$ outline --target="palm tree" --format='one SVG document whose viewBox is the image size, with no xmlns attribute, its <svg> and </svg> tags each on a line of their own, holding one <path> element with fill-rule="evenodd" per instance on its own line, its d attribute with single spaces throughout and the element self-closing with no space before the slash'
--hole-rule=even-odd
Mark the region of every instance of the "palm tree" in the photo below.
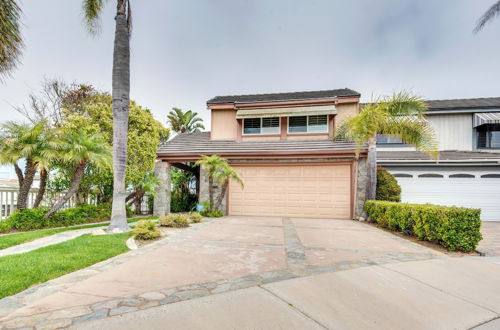
<svg viewBox="0 0 500 330">
<path fill-rule="evenodd" d="M 474 29 L 474 33 L 478 33 L 479 32 L 483 29 L 486 24 L 495 18 L 500 15 L 500 1 L 498 1 L 492 5 L 480 18 L 477 23 L 476 27 Z"/>
<path fill-rule="evenodd" d="M 15 0 L 2 0 L 0 3 L 0 78 L 9 75 L 18 63 L 22 51 L 23 45 L 20 30 L 20 22 L 19 22 L 22 12 L 19 6 L 17 5 Z"/>
<path fill-rule="evenodd" d="M 335 140 L 347 140 L 356 142 L 358 151 L 368 143 L 367 176 L 366 200 L 374 200 L 376 196 L 376 140 L 378 134 L 383 134 L 396 136 L 404 143 L 414 145 L 417 149 L 434 157 L 437 157 L 437 143 L 434 136 L 434 131 L 425 118 L 425 114 L 427 107 L 425 103 L 421 99 L 406 92 L 402 92 L 393 95 L 392 97 L 384 97 L 380 101 L 367 104 L 363 107 L 358 115 L 350 118 L 343 122 L 337 130 Z"/>
<path fill-rule="evenodd" d="M 189 133 L 205 129 L 204 125 L 202 124 L 203 120 L 202 118 L 198 117 L 198 113 L 191 110 L 185 112 L 181 109 L 173 107 L 167 116 L 168 120 L 173 131 L 177 133 Z"/>
<path fill-rule="evenodd" d="M 239 175 L 228 163 L 226 159 L 224 159 L 217 155 L 208 156 L 204 155 L 196 164 L 196 165 L 205 167 L 208 171 L 209 193 L 209 212 L 219 209 L 228 188 L 230 180 L 233 180 L 237 182 L 243 187 L 243 182 Z M 214 194 L 215 190 L 214 183 L 218 183 L 222 187 L 219 195 L 214 204 Z"/>
<path fill-rule="evenodd" d="M 127 195 L 125 185 L 125 181 L 127 158 L 127 147 L 128 125 L 130 98 L 130 41 L 132 22 L 130 0 L 116 0 L 115 33 L 113 58 L 112 89 L 113 129 L 113 195 L 111 221 L 108 231 L 126 231 L 130 230 L 126 218 L 126 206 L 125 199 Z M 89 32 L 92 34 L 97 34 L 99 30 L 99 23 L 100 15 L 105 4 L 105 0 L 84 0 L 83 3 L 84 14 Z"/>
<path fill-rule="evenodd" d="M 40 165 L 44 169 L 48 168 L 48 164 L 55 160 L 59 154 L 60 145 L 57 139 L 55 131 L 47 128 L 44 121 L 34 125 L 11 122 L 2 124 L 2 135 L 0 138 L 0 163 L 13 165 L 19 182 L 19 190 L 17 204 L 17 209 L 23 209 L 27 207 L 27 199 L 36 173 Z M 24 171 L 19 167 L 18 162 L 24 159 L 25 163 Z"/>
<path fill-rule="evenodd" d="M 62 148 L 60 161 L 68 166 L 73 167 L 73 175 L 70 181 L 70 186 L 64 197 L 56 202 L 47 213 L 44 217 L 49 217 L 62 207 L 78 190 L 81 181 L 85 172 L 86 167 L 90 164 L 99 169 L 105 168 L 109 167 L 112 160 L 111 155 L 111 151 L 102 137 L 98 134 L 90 134 L 82 131 L 71 130 L 62 133 Z"/>
</svg>

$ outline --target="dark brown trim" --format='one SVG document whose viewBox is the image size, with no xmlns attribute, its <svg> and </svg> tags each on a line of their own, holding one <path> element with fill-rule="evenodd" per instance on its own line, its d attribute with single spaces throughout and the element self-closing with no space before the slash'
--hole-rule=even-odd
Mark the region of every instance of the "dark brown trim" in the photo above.
<svg viewBox="0 0 500 330">
<path fill-rule="evenodd" d="M 317 99 L 301 100 L 285 101 L 265 102 L 243 103 L 235 103 L 231 102 L 225 103 L 208 103 L 207 106 L 210 110 L 237 109 L 252 108 L 264 108 L 262 107 L 271 108 L 285 106 L 301 105 L 326 104 L 351 103 L 355 103 L 359 102 L 360 96 L 350 96 L 348 97 L 340 97 Z"/>
<path fill-rule="evenodd" d="M 306 162 L 302 161 L 292 162 L 272 162 L 268 161 L 264 162 L 229 162 L 233 167 L 244 166 L 300 166 L 302 165 L 307 166 L 311 166 L 334 165 L 341 165 L 352 164 L 352 160 L 326 160 L 324 161 L 316 161 Z"/>
<path fill-rule="evenodd" d="M 287 138 L 288 122 L 288 118 L 286 117 L 280 117 L 280 140 L 286 140 Z"/>
</svg>

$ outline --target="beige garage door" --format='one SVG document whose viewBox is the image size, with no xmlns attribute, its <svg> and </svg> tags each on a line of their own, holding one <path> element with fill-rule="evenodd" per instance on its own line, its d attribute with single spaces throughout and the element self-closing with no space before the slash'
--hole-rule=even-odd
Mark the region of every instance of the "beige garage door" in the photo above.
<svg viewBox="0 0 500 330">
<path fill-rule="evenodd" d="M 340 164 L 341 165 L 269 166 L 237 166 L 233 167 L 242 175 L 244 183 L 243 190 L 237 183 L 231 182 L 229 189 L 229 215 L 279 216 L 298 217 L 332 218 L 345 219 L 350 218 L 351 193 L 351 172 L 350 165 Z"/>
</svg>

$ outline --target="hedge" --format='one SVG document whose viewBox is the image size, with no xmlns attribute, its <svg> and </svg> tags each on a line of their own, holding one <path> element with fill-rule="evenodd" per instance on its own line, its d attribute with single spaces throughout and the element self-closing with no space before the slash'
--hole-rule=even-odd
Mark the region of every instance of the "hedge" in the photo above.
<svg viewBox="0 0 500 330">
<path fill-rule="evenodd" d="M 109 219 L 111 214 L 111 203 L 103 203 L 96 205 L 83 204 L 75 207 L 61 210 L 57 212 L 48 218 L 43 217 L 49 209 L 46 207 L 41 207 L 30 209 L 25 209 L 14 212 L 10 217 L 0 222 L 0 233 L 8 232 L 12 230 L 25 231 L 58 227 L 63 227 L 81 224 L 105 221 Z M 127 217 L 132 214 L 131 210 L 127 209 Z"/>
<path fill-rule="evenodd" d="M 384 168 L 378 165 L 377 170 L 377 177 L 376 196 L 376 200 L 399 202 L 401 201 L 401 188 L 398 183 L 395 177 L 388 171 Z"/>
<path fill-rule="evenodd" d="M 427 204 L 412 204 L 370 200 L 365 202 L 365 209 L 370 219 L 376 222 L 383 227 L 396 231 L 401 231 L 415 236 L 422 240 L 434 242 L 440 244 L 449 250 L 455 250 L 467 252 L 474 251 L 477 245 L 482 238 L 480 231 L 481 224 L 480 215 L 480 209 L 473 209 L 461 207 L 450 207 Z"/>
</svg>

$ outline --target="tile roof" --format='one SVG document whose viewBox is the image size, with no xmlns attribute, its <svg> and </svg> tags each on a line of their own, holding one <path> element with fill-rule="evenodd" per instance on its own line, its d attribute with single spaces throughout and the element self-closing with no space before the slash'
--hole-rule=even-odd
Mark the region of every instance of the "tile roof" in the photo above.
<svg viewBox="0 0 500 330">
<path fill-rule="evenodd" d="M 171 140 L 161 145 L 158 150 L 158 155 L 191 155 L 195 156 L 203 154 L 227 154 L 225 155 L 246 153 L 253 154 L 261 154 L 281 152 L 295 152 L 299 153 L 316 152 L 343 151 L 352 152 L 355 148 L 355 144 L 348 142 L 335 142 L 331 140 L 299 140 L 238 142 L 229 140 L 210 140 L 210 132 L 196 132 L 194 133 L 186 133 L 177 135 Z"/>
<path fill-rule="evenodd" d="M 239 95 L 217 96 L 207 101 L 207 104 L 230 103 L 244 103 L 267 102 L 289 101 L 296 100 L 302 100 L 317 99 L 330 98 L 354 96 L 360 96 L 360 93 L 350 89 L 346 88 L 342 89 L 327 90 L 315 91 L 292 92 L 284 93 L 259 94 Z"/>
<path fill-rule="evenodd" d="M 454 161 L 461 160 L 465 161 L 470 160 L 500 160 L 500 153 L 483 152 L 463 151 L 441 151 L 439 154 L 439 160 L 442 161 L 450 160 Z M 418 151 L 377 151 L 377 158 L 379 161 L 404 160 L 412 161 L 413 160 L 432 160 L 429 156 Z"/>
<path fill-rule="evenodd" d="M 488 98 L 483 98 L 461 99 L 435 100 L 430 100 L 426 101 L 430 111 L 445 110 L 461 109 L 482 108 L 500 108 L 500 97 L 492 97 Z"/>
</svg>

